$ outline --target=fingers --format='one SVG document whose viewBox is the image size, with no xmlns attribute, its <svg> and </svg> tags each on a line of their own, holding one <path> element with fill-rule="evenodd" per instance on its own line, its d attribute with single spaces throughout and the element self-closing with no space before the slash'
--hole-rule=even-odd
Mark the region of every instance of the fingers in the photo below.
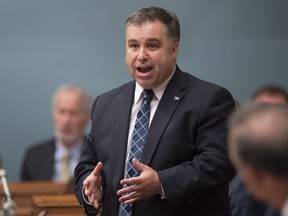
<svg viewBox="0 0 288 216">
<path fill-rule="evenodd" d="M 92 203 L 95 208 L 98 209 L 100 206 L 99 202 L 96 200 Z"/>
<path fill-rule="evenodd" d="M 117 195 L 120 196 L 125 196 L 125 198 L 130 198 L 134 198 L 135 194 L 133 195 L 134 192 L 137 191 L 141 190 L 140 186 L 142 182 L 141 177 L 141 173 L 140 176 L 131 178 L 123 179 L 120 182 L 124 187 L 117 192 Z M 145 168 L 146 167 L 148 167 L 137 160 L 138 159 L 133 158 L 132 162 L 136 169 L 137 169 L 141 172 L 143 172 Z M 129 196 L 127 197 L 127 194 L 129 194 Z"/>
<path fill-rule="evenodd" d="M 136 177 L 124 179 L 120 181 L 120 184 L 125 185 L 139 185 L 141 182 L 141 173 L 146 170 L 150 168 L 136 159 L 134 158 L 133 157 L 132 162 L 134 167 L 141 172 L 139 177 Z"/>
<path fill-rule="evenodd" d="M 127 204 L 131 204 L 140 200 L 144 198 L 141 194 L 143 190 L 143 189 L 140 183 L 140 178 L 138 177 L 134 177 L 136 178 L 126 179 L 125 179 L 120 182 L 125 184 L 123 188 L 117 191 L 117 195 L 121 197 L 119 197 L 119 202 L 124 202 Z M 135 182 L 139 182 L 139 184 L 135 184 Z M 131 186 L 129 186 L 125 186 L 125 185 L 129 185 Z M 131 183 L 132 183 L 131 185 L 130 184 Z"/>
<path fill-rule="evenodd" d="M 102 197 L 101 191 L 97 190 L 99 189 L 94 188 L 94 189 L 90 187 L 91 188 L 86 188 L 84 189 L 84 193 L 88 200 L 90 204 L 91 204 L 96 208 L 100 207 L 99 206 L 99 203 Z"/>
<path fill-rule="evenodd" d="M 98 162 L 96 166 L 89 176 L 83 181 L 83 184 L 86 188 L 92 186 L 93 184 L 100 185 L 101 183 L 101 171 L 103 167 L 103 164 L 100 162 Z"/>
<path fill-rule="evenodd" d="M 120 197 L 119 200 L 119 202 L 123 202 L 127 204 L 131 204 L 137 201 L 141 200 L 141 194 L 139 192 L 135 191 L 130 193 L 129 193 Z"/>
<path fill-rule="evenodd" d="M 100 204 L 100 203 L 96 197 L 90 196 L 86 198 L 88 198 L 88 202 L 91 206 L 92 204 L 97 210 L 99 208 Z"/>
<path fill-rule="evenodd" d="M 117 192 L 117 195 L 120 196 L 119 201 L 121 202 L 130 203 L 129 204 L 152 196 L 158 194 L 162 194 L 162 190 L 160 181 L 157 172 L 150 167 L 134 159 L 133 160 L 133 166 L 139 170 L 140 170 L 140 176 L 131 178 L 123 179 L 120 182 L 120 184 L 124 185 L 124 187 Z M 125 185 L 129 185 L 127 186 L 125 187 Z"/>
<path fill-rule="evenodd" d="M 84 191 L 84 193 L 88 200 L 90 204 L 91 204 L 96 208 L 100 207 L 99 206 L 99 203 L 102 198 L 101 183 L 101 171 L 103 167 L 103 164 L 100 162 L 98 162 L 96 166 L 89 176 L 83 181 Z"/>
<path fill-rule="evenodd" d="M 124 186 L 124 185 L 133 186 L 131 185 L 136 185 L 140 184 L 141 180 L 139 177 L 133 177 L 135 178 L 130 178 L 124 179 L 120 181 L 120 184 Z"/>
<path fill-rule="evenodd" d="M 126 196 L 128 194 L 135 193 L 133 192 L 138 191 L 142 189 L 137 185 L 130 185 L 132 186 L 128 186 L 124 187 L 121 189 L 117 191 L 117 195 L 120 196 Z"/>
</svg>

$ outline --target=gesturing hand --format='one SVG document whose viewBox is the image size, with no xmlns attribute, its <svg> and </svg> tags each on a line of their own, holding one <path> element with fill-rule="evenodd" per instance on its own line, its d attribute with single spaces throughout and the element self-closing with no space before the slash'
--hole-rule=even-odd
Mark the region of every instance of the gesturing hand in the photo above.
<svg viewBox="0 0 288 216">
<path fill-rule="evenodd" d="M 121 202 L 125 202 L 126 204 L 130 204 L 146 198 L 157 194 L 161 194 L 161 186 L 159 178 L 157 172 L 148 166 L 140 162 L 135 159 L 132 160 L 133 164 L 140 172 L 140 176 L 121 180 L 119 184 L 126 185 L 128 186 L 123 188 L 119 190 L 118 189 L 117 195 L 120 196 L 119 201 Z"/>
<path fill-rule="evenodd" d="M 83 182 L 84 189 L 84 193 L 90 203 L 91 204 L 96 208 L 98 209 L 99 208 L 99 204 L 102 198 L 101 183 L 102 182 L 101 175 L 100 175 L 103 165 L 101 162 L 98 162 L 98 163 L 94 169 L 91 173 Z"/>
</svg>

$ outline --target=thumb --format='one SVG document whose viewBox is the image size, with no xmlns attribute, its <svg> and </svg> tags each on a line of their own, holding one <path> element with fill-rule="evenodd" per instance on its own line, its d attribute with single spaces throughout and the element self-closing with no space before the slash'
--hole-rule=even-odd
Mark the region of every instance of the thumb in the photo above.
<svg viewBox="0 0 288 216">
<path fill-rule="evenodd" d="M 144 170 L 146 166 L 146 165 L 142 163 L 135 158 L 133 158 L 132 162 L 134 167 L 141 172 L 144 171 Z"/>
<path fill-rule="evenodd" d="M 93 171 L 93 175 L 95 176 L 99 176 L 101 172 L 103 166 L 102 162 L 98 162 L 96 166 Z"/>
</svg>

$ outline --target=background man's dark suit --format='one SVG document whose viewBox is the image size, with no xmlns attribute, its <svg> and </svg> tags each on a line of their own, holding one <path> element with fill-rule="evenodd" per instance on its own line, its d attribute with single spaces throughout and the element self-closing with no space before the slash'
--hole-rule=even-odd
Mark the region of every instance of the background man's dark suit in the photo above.
<svg viewBox="0 0 288 216">
<path fill-rule="evenodd" d="M 234 216 L 263 216 L 266 208 L 268 207 L 265 203 L 255 200 L 246 189 L 245 185 L 243 183 L 238 175 L 236 175 L 230 183 L 229 186 L 229 195 L 230 199 L 231 215 Z"/>
<path fill-rule="evenodd" d="M 162 97 L 150 126 L 148 135 L 140 161 L 157 171 L 165 192 L 166 198 L 162 200 L 159 195 L 133 203 L 133 216 L 168 216 L 172 215 L 219 216 L 230 215 L 228 193 L 228 181 L 232 179 L 234 172 L 227 156 L 226 143 L 227 117 L 234 108 L 234 101 L 230 93 L 223 88 L 198 79 L 189 74 L 182 72 L 177 68 Z M 130 121 L 131 108 L 133 101 L 135 82 L 133 81 L 100 96 L 94 101 L 92 112 L 92 127 L 80 158 L 80 162 L 75 170 L 76 181 L 75 190 L 79 202 L 84 204 L 82 196 L 82 182 L 93 169 L 99 160 L 103 163 L 102 177 L 103 197 L 102 216 L 117 216 L 120 203 L 116 193 L 121 187 L 119 181 L 123 179 L 125 163 L 128 130 Z"/>
<path fill-rule="evenodd" d="M 232 180 L 229 185 L 229 195 L 230 201 L 231 215 L 234 216 L 280 216 L 280 212 L 271 207 L 265 203 L 257 200 L 248 192 L 244 184 L 241 180 L 238 174 Z"/>
<path fill-rule="evenodd" d="M 21 173 L 21 180 L 24 181 L 31 181 L 31 180 L 35 181 L 39 180 L 40 181 L 46 181 L 44 180 L 51 181 L 52 179 L 53 172 L 54 166 L 54 155 L 56 148 L 55 139 L 53 138 L 44 142 L 31 147 L 27 150 L 23 161 Z"/>
</svg>

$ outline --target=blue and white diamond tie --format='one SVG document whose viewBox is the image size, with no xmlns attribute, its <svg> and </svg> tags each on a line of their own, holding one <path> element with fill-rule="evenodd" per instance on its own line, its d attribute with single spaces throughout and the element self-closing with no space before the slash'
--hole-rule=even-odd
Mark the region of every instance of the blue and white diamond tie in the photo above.
<svg viewBox="0 0 288 216">
<path fill-rule="evenodd" d="M 130 149 L 129 156 L 125 178 L 131 178 L 136 176 L 139 174 L 137 170 L 133 167 L 132 160 L 134 157 L 138 160 L 140 160 L 142 152 L 148 131 L 149 126 L 150 112 L 150 102 L 154 94 L 153 90 L 149 89 L 145 89 L 142 93 L 143 101 L 137 115 L 132 136 L 132 141 Z M 131 204 L 127 205 L 125 203 L 121 203 L 121 216 L 132 216 L 132 206 Z"/>
</svg>

